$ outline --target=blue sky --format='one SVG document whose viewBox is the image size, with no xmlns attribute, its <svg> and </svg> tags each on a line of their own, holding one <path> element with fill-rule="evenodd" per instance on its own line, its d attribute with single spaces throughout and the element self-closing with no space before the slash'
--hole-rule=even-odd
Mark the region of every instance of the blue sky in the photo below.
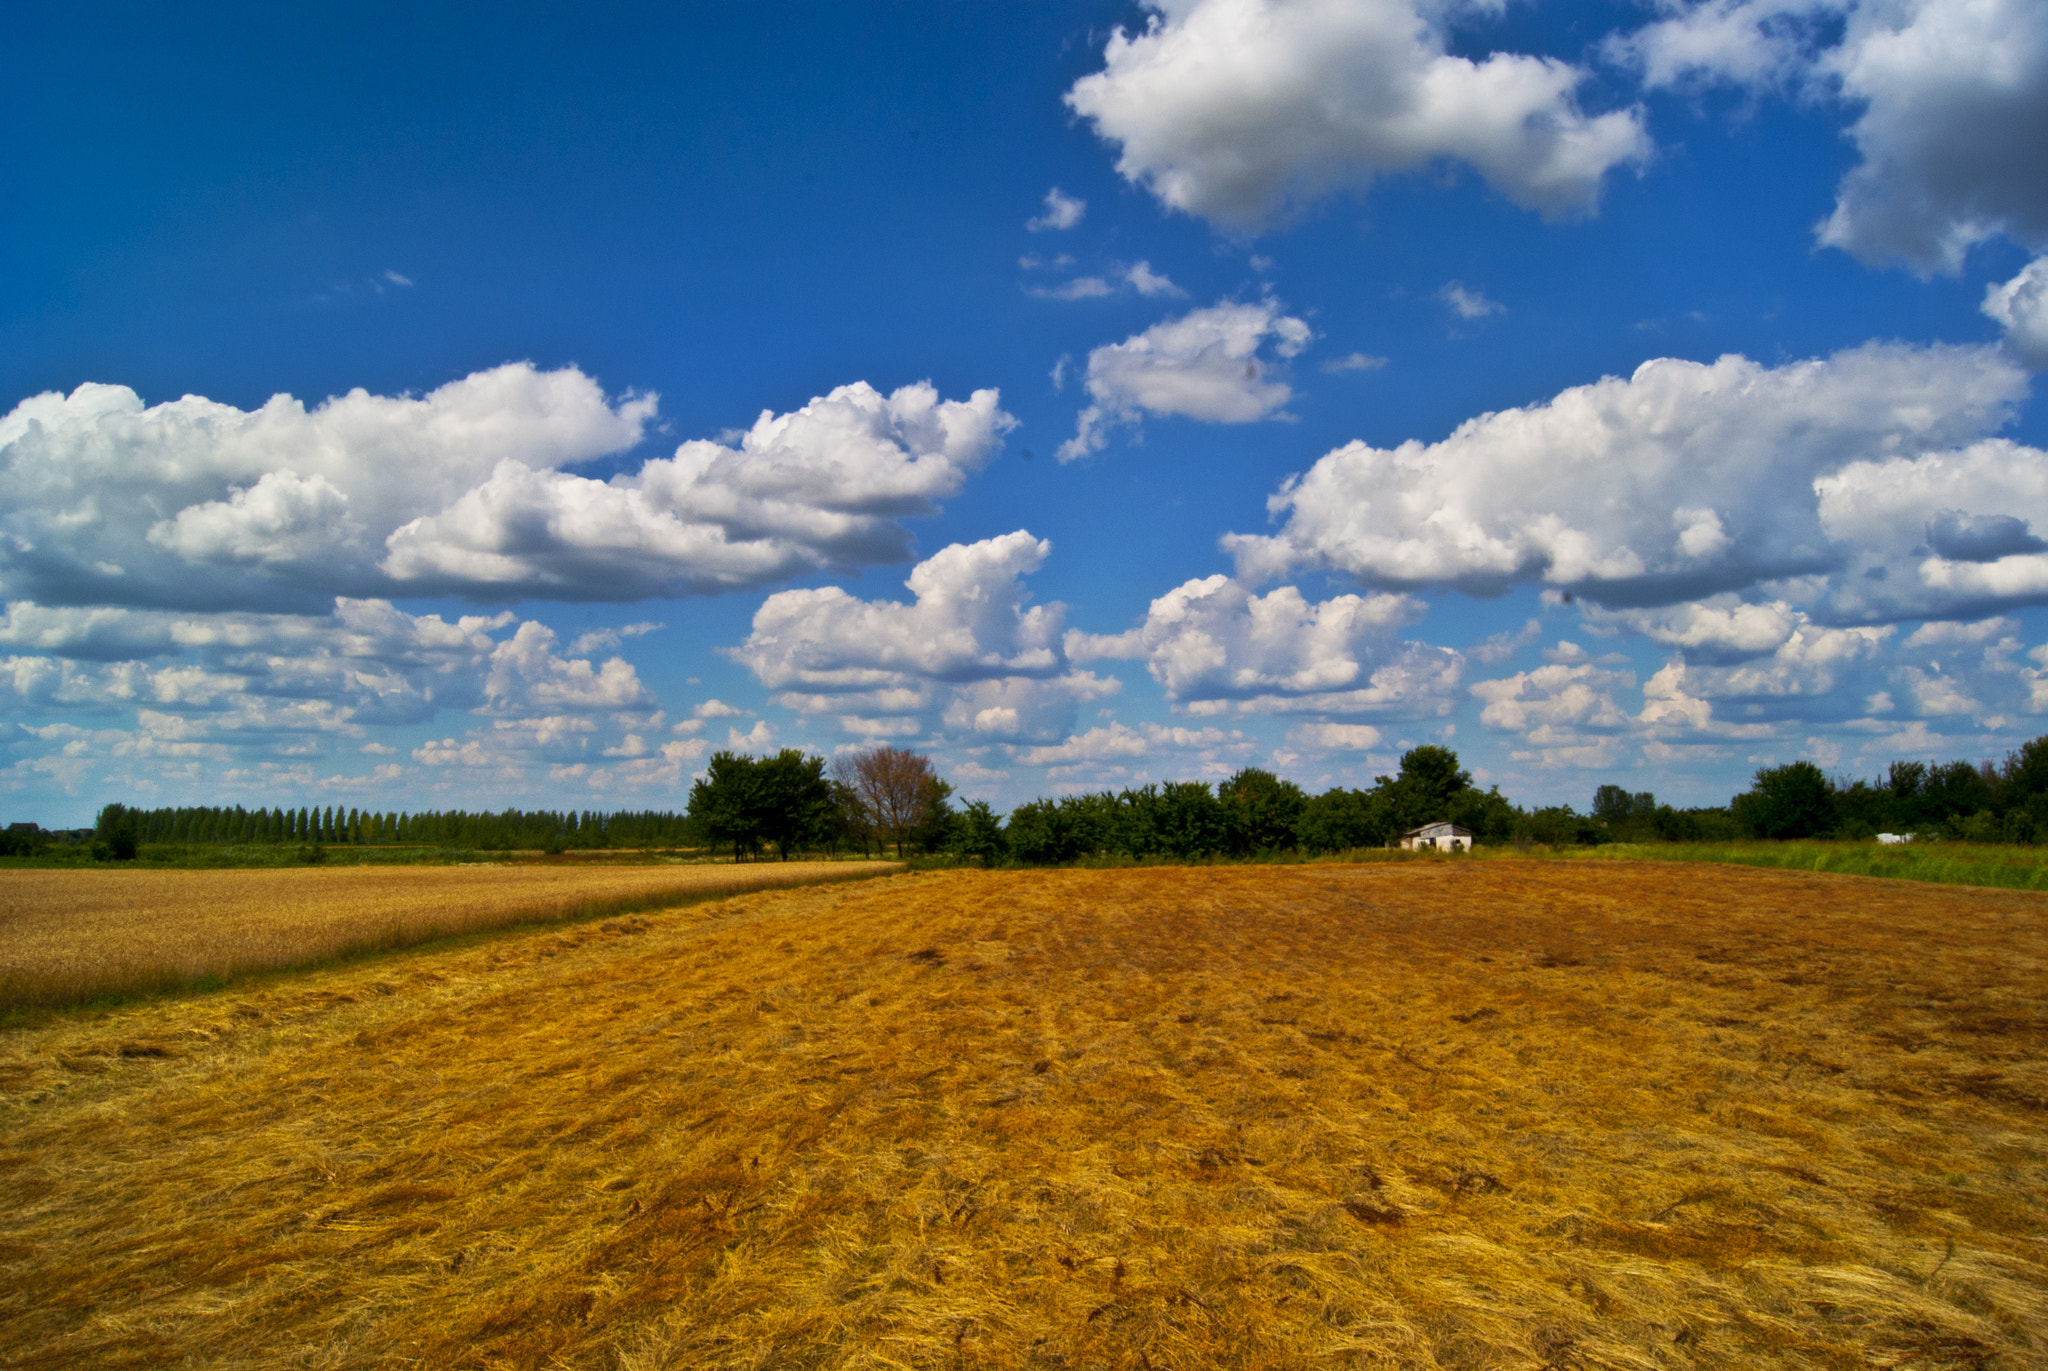
<svg viewBox="0 0 2048 1371">
<path fill-rule="evenodd" d="M 1160 4 L 663 7 L 15 7 L 0 16 L 0 167 L 0 784 L 9 818 L 77 824 L 102 802 L 677 807 L 712 749 L 903 744 L 930 751 L 962 792 L 1007 806 L 1035 795 L 1269 766 L 1311 787 L 1368 783 L 1412 743 L 1442 740 L 1518 801 L 1585 803 L 1607 781 L 1682 803 L 1722 803 L 1758 765 L 1802 758 L 1865 775 L 1897 756 L 1991 758 L 2048 728 L 2048 419 L 2030 397 L 2048 333 L 2048 12 L 2023 0 L 1719 0 L 1661 5 L 1337 0 L 1176 0 Z"/>
</svg>

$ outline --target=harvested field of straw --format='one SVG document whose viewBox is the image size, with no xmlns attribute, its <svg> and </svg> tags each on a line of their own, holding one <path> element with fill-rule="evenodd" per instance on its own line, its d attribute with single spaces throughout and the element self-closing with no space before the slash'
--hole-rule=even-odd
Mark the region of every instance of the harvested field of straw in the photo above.
<svg viewBox="0 0 2048 1371">
<path fill-rule="evenodd" d="M 299 868 L 259 870 L 0 870 L 0 1009 L 78 1003 L 102 996 L 182 987 L 252 972 L 302 966 L 346 953 L 414 944 L 431 938 L 562 918 L 641 909 L 734 892 L 855 877 L 893 868 L 876 864 L 797 862 L 735 865 L 526 865 Z"/>
<path fill-rule="evenodd" d="M 66 1019 L 0 1039 L 0 1366 L 951 1368 L 1610 1367 L 2017 1368 L 2048 1365 L 2048 939 L 2041 896 L 1734 868 L 1510 861 L 943 874 L 772 893 L 319 971 L 267 986 Z"/>
</svg>

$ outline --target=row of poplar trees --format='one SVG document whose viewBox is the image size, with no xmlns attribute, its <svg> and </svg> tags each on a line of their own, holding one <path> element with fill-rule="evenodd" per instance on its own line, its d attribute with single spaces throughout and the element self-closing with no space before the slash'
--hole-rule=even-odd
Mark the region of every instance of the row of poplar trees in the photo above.
<svg viewBox="0 0 2048 1371">
<path fill-rule="evenodd" d="M 664 811 L 619 812 L 506 810 L 498 812 L 430 811 L 417 813 L 379 812 L 333 806 L 300 808 L 186 807 L 144 809 L 111 803 L 100 812 L 94 837 L 110 842 L 125 834 L 137 843 L 404 845 L 491 850 L 558 847 L 672 847 L 689 845 L 696 840 L 685 815 Z"/>
</svg>

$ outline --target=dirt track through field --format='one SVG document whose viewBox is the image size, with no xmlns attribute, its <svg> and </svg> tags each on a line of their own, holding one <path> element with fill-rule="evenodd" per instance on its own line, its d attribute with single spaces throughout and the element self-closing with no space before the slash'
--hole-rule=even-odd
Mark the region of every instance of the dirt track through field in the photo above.
<svg viewBox="0 0 2048 1371">
<path fill-rule="evenodd" d="M 304 976 L 259 995 L 229 993 L 12 1034 L 0 1047 L 0 1365 L 572 1367 L 2030 1367 L 2048 1362 L 2048 920 L 2042 897 L 1736 869 L 1510 862 L 930 875 L 767 895 Z"/>
</svg>

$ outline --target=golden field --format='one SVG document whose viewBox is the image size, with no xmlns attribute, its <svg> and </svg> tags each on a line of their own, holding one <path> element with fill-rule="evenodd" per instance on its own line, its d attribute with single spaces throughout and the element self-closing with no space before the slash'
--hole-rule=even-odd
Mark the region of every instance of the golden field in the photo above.
<svg viewBox="0 0 2048 1371">
<path fill-rule="evenodd" d="M 353 952 L 404 946 L 443 936 L 570 917 L 624 911 L 749 890 L 850 878 L 895 868 L 871 863 L 795 862 L 739 865 L 524 865 L 345 867 L 248 870 L 0 869 L 0 1008 L 76 1003 L 97 997 L 179 987 L 306 964 Z"/>
<path fill-rule="evenodd" d="M 16 1367 L 937 1368 L 2018 1368 L 2048 1365 L 2048 920 L 2041 896 L 1733 868 L 1497 860 L 1382 865 L 945 873 L 779 892 L 388 957 L 237 990 L 63 1019 L 0 1036 L 0 1366 Z"/>
</svg>

